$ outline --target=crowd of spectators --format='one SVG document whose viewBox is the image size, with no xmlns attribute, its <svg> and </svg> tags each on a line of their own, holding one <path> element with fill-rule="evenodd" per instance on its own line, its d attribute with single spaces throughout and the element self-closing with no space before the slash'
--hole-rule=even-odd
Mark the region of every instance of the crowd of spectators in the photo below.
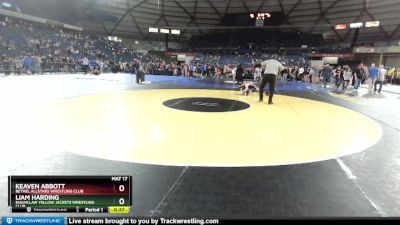
<svg viewBox="0 0 400 225">
<path fill-rule="evenodd" d="M 109 40 L 105 37 L 94 36 L 71 30 L 64 29 L 46 24 L 42 24 L 18 19 L 11 19 L 5 16 L 0 16 L 0 72 L 7 74 L 79 73 L 81 72 L 98 74 L 103 73 L 116 72 L 134 73 L 133 62 L 139 62 L 144 69 L 146 74 L 153 74 L 207 77 L 215 77 L 219 78 L 232 76 L 237 67 L 243 68 L 243 76 L 249 78 L 254 77 L 255 67 L 260 62 L 270 58 L 272 54 L 279 54 L 278 60 L 288 69 L 286 80 L 304 81 L 306 75 L 319 69 L 310 66 L 304 52 L 290 51 L 279 49 L 266 49 L 255 46 L 251 47 L 223 48 L 202 48 L 196 49 L 195 57 L 190 63 L 176 62 L 167 63 L 163 58 L 141 51 L 137 51 L 125 46 L 121 42 Z M 400 68 L 387 68 L 388 83 L 400 84 Z"/>
<path fill-rule="evenodd" d="M 370 67 L 364 64 L 352 65 L 339 65 L 333 66 L 329 65 L 321 66 L 316 65 L 303 67 L 304 66 L 288 66 L 279 77 L 280 80 L 316 83 L 322 83 L 326 86 L 327 83 L 334 82 L 334 86 L 339 90 L 346 91 L 350 86 L 349 90 L 357 90 L 360 85 L 364 83 L 369 84 L 369 91 L 372 92 L 374 86 L 380 82 L 383 84 L 400 84 L 400 70 L 392 67 L 386 67 L 380 64 L 378 68 L 373 62 Z M 328 67 L 330 72 L 326 74 L 326 67 Z"/>
<path fill-rule="evenodd" d="M 248 69 L 257 62 L 268 58 L 270 54 L 262 53 L 259 51 L 245 52 L 241 50 L 232 51 L 228 49 L 223 51 L 211 53 L 207 51 L 200 50 L 200 52 L 190 65 L 176 62 L 167 63 L 161 58 L 144 52 L 136 51 L 124 46 L 121 42 L 110 41 L 104 37 L 92 36 L 79 32 L 43 24 L 0 16 L 0 50 L 2 54 L 0 56 L 0 69 L 7 74 L 32 74 L 55 73 L 75 73 L 79 72 L 90 73 L 113 72 L 132 72 L 132 63 L 134 59 L 139 60 L 148 74 L 187 75 L 190 67 L 195 68 L 193 74 L 202 73 L 200 70 L 205 67 L 213 71 L 217 68 L 221 68 L 221 74 L 225 75 L 230 72 L 233 68 L 239 64 Z M 305 64 L 306 62 L 305 58 L 296 56 L 283 56 L 279 59 L 288 64 L 296 65 Z M 210 71 L 209 74 L 215 74 Z"/>
<path fill-rule="evenodd" d="M 135 51 L 129 48 L 124 47 L 121 42 L 116 42 L 108 40 L 106 38 L 88 35 L 70 30 L 66 30 L 45 24 L 41 24 L 23 20 L 9 18 L 4 16 L 0 16 L 0 63 L 0 68 L 7 74 L 20 74 L 63 73 L 90 72 L 97 69 L 103 72 L 128 72 L 131 70 L 130 65 L 134 59 L 138 59 L 145 63 L 150 64 L 159 65 L 164 61 L 160 58 L 143 52 Z M 88 60 L 88 67 L 82 64 L 85 58 Z"/>
</svg>

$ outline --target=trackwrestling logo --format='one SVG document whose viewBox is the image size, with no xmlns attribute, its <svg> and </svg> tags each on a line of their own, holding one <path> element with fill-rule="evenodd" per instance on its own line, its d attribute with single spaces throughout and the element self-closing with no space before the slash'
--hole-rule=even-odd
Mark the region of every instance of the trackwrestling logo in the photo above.
<svg viewBox="0 0 400 225">
<path fill-rule="evenodd" d="M 7 224 L 8 225 L 64 225 L 64 217 L 3 217 L 2 219 L 3 225 Z"/>
</svg>

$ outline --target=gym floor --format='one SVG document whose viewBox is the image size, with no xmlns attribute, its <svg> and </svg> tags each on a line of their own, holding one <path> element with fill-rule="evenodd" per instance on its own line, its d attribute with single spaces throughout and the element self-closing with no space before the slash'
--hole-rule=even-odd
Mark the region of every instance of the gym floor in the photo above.
<svg viewBox="0 0 400 225">
<path fill-rule="evenodd" d="M 360 89 L 357 96 L 352 93 L 336 94 L 333 88 L 324 89 L 318 85 L 294 82 L 279 82 L 273 105 L 258 102 L 258 92 L 246 96 L 240 95 L 237 87 L 228 80 L 220 80 L 163 76 L 146 76 L 147 82 L 141 85 L 134 84 L 134 76 L 122 74 L 104 74 L 99 76 L 83 75 L 56 75 L 0 77 L 0 150 L 0 188 L 6 190 L 8 175 L 131 175 L 133 179 L 133 205 L 129 216 L 233 218 L 372 216 L 400 216 L 400 114 L 400 93 L 395 92 L 397 87 L 390 87 L 390 91 L 375 95 L 369 95 L 364 87 Z M 6 202 L 7 193 L 3 191 L 0 196 L 0 215 L 10 215 Z"/>
</svg>

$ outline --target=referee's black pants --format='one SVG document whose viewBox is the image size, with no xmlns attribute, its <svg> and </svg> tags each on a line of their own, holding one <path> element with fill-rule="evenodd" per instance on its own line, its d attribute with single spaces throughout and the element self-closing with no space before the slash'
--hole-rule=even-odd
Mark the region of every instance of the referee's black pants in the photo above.
<svg viewBox="0 0 400 225">
<path fill-rule="evenodd" d="M 145 73 L 141 71 L 137 71 L 139 72 L 136 72 L 136 83 L 143 82 L 145 81 Z"/>
<path fill-rule="evenodd" d="M 275 88 L 276 80 L 276 75 L 274 74 L 263 74 L 260 86 L 259 94 L 259 98 L 262 102 L 263 98 L 263 95 L 264 89 L 267 83 L 269 83 L 269 102 L 272 102 L 272 100 Z"/>
</svg>

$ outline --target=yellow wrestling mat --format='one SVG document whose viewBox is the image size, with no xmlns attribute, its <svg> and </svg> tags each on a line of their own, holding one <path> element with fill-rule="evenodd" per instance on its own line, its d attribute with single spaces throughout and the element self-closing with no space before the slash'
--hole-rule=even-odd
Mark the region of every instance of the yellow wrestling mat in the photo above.
<svg viewBox="0 0 400 225">
<path fill-rule="evenodd" d="M 38 131 L 54 144 L 56 148 L 82 155 L 114 160 L 149 164 L 187 166 L 213 166 L 220 167 L 286 165 L 326 160 L 360 152 L 375 144 L 381 137 L 382 133 L 379 125 L 371 119 L 357 112 L 331 104 L 301 98 L 278 95 L 273 96 L 275 105 L 258 102 L 258 92 L 248 96 L 242 96 L 236 91 L 183 89 L 155 89 L 157 90 L 122 91 L 78 97 L 59 101 L 46 107 L 40 114 Z M 211 97 L 237 100 L 250 104 L 250 108 L 232 112 L 194 112 L 172 109 L 161 104 L 167 100 L 186 97 Z"/>
</svg>

